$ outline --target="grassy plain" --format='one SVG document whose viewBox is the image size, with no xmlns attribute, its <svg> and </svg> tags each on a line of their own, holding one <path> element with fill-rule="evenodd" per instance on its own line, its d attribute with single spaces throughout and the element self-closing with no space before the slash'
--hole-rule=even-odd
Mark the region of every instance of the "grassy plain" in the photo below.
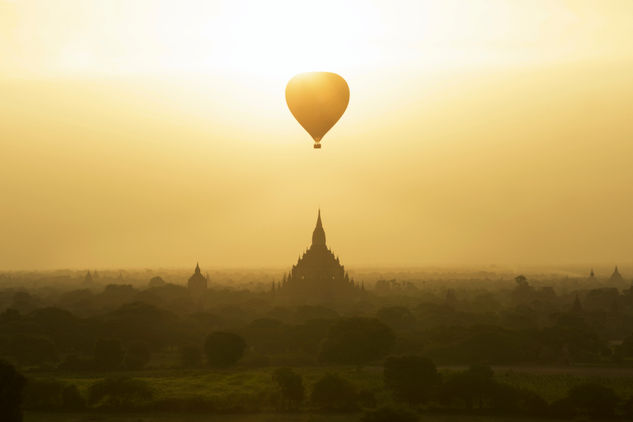
<svg viewBox="0 0 633 422">
<path fill-rule="evenodd" d="M 40 378 L 53 378 L 74 384 L 84 393 L 94 382 L 109 376 L 125 376 L 140 379 L 147 382 L 155 391 L 155 398 L 178 398 L 199 396 L 231 402 L 249 401 L 260 402 L 275 389 L 272 380 L 272 371 L 276 368 L 233 368 L 229 370 L 210 370 L 204 369 L 188 370 L 162 369 L 115 373 L 84 372 L 80 373 L 33 373 L 28 375 Z M 550 402 L 563 397 L 571 386 L 588 381 L 597 381 L 614 389 L 620 396 L 627 397 L 633 395 L 633 369 L 629 368 L 511 367 L 495 367 L 495 374 L 498 380 L 511 385 L 534 391 Z M 294 367 L 296 372 L 302 375 L 308 390 L 317 379 L 326 373 L 336 373 L 353 382 L 359 390 L 373 391 L 379 404 L 390 400 L 383 388 L 382 367 L 371 367 L 357 368 L 329 366 Z M 439 368 L 445 376 L 463 367 Z"/>
</svg>

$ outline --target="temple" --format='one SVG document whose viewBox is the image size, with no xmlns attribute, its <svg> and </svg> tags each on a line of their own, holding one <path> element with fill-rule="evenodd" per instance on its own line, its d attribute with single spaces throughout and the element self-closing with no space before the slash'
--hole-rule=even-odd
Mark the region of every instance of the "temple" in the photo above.
<svg viewBox="0 0 633 422">
<path fill-rule="evenodd" d="M 194 273 L 188 280 L 188 288 L 190 292 L 194 295 L 198 295 L 204 292 L 207 288 L 207 279 L 202 275 L 198 262 L 197 264 Z"/>
<path fill-rule="evenodd" d="M 619 271 L 617 266 L 616 266 L 614 271 L 611 276 L 609 280 L 612 282 L 619 282 L 623 280 L 623 278 Z"/>
<path fill-rule="evenodd" d="M 339 260 L 326 245 L 326 238 L 319 209 L 316 225 L 312 235 L 312 243 L 310 247 L 298 260 L 289 273 L 284 276 L 281 282 L 273 286 L 273 292 L 279 297 L 307 303 L 328 303 L 351 299 L 359 296 L 364 291 L 363 287 L 354 283 Z"/>
</svg>

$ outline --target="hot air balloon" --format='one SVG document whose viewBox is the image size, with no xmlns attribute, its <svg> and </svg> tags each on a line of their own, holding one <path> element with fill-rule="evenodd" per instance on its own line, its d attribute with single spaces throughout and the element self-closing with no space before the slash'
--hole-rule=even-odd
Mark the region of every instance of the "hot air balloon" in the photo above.
<svg viewBox="0 0 633 422">
<path fill-rule="evenodd" d="M 350 94 L 348 85 L 342 77 L 334 73 L 326 72 L 309 72 L 296 75 L 288 82 L 285 93 L 287 105 L 295 118 L 314 140 L 314 148 L 321 148 L 321 141 L 323 137 L 334 125 L 344 113 L 348 104 Z"/>
</svg>

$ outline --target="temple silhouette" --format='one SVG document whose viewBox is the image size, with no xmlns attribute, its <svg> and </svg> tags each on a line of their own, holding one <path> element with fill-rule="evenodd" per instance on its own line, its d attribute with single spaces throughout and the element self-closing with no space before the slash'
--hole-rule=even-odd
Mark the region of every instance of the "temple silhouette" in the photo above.
<svg viewBox="0 0 633 422">
<path fill-rule="evenodd" d="M 188 280 L 187 286 L 192 295 L 198 296 L 205 292 L 207 288 L 207 284 L 208 282 L 207 278 L 202 275 L 198 262 L 195 269 L 194 273 Z"/>
<path fill-rule="evenodd" d="M 273 284 L 272 291 L 278 298 L 306 303 L 327 303 L 345 301 L 358 297 L 364 293 L 364 286 L 354 283 L 339 260 L 326 245 L 326 238 L 319 209 L 316 225 L 312 235 L 312 243 L 310 247 L 298 260 L 289 273 L 285 274 L 281 282 Z"/>
<path fill-rule="evenodd" d="M 623 281 L 623 278 L 619 271 L 618 267 L 616 265 L 614 271 L 612 274 L 609 279 L 609 281 L 614 282 L 619 282 Z"/>
</svg>

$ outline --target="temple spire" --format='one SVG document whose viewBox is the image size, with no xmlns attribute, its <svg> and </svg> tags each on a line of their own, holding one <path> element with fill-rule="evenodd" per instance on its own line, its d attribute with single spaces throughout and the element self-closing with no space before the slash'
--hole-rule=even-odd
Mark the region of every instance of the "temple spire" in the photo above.
<svg viewBox="0 0 633 422">
<path fill-rule="evenodd" d="M 197 262 L 195 270 L 195 274 L 200 274 L 201 272 L 199 265 L 199 263 Z"/>
<path fill-rule="evenodd" d="M 578 294 L 579 293 L 576 293 L 575 298 L 572 309 L 572 312 L 577 313 L 582 313 L 582 308 Z"/>
<path fill-rule="evenodd" d="M 613 273 L 610 278 L 610 281 L 620 281 L 622 280 L 622 276 L 619 271 L 618 267 L 616 266 Z"/>
<path fill-rule="evenodd" d="M 326 246 L 326 239 L 324 230 L 322 224 L 320 212 L 320 208 L 318 211 L 318 216 L 315 229 L 314 229 L 312 237 L 312 246 Z"/>
</svg>

